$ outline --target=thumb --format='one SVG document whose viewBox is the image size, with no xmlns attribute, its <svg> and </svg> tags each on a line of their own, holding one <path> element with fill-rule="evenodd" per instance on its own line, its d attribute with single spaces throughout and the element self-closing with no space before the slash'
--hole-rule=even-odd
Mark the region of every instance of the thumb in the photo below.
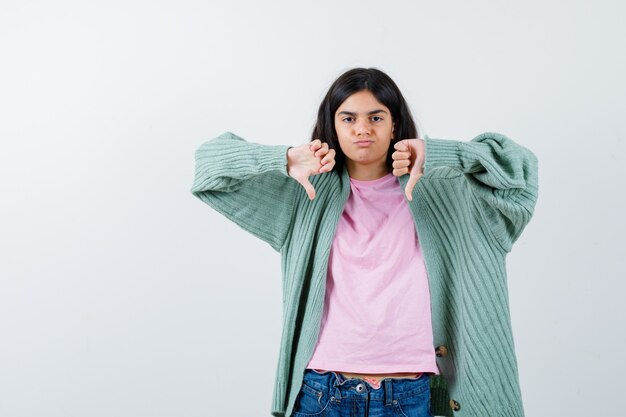
<svg viewBox="0 0 626 417">
<path fill-rule="evenodd" d="M 415 167 L 412 167 L 408 181 L 405 187 L 405 194 L 408 200 L 412 202 L 412 192 L 415 186 L 419 179 L 422 175 L 421 171 L 417 165 L 413 166 Z"/>
<path fill-rule="evenodd" d="M 308 179 L 308 177 L 304 178 L 301 182 L 302 185 L 305 189 L 308 196 L 310 200 L 314 199 L 316 195 L 316 192 L 313 186 Z"/>
</svg>

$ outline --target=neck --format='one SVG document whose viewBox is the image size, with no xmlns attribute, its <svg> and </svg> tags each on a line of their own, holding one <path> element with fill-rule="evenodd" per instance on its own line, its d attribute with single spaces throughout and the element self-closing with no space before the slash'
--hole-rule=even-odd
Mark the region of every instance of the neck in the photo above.
<svg viewBox="0 0 626 417">
<path fill-rule="evenodd" d="M 346 167 L 348 171 L 349 177 L 357 180 L 366 181 L 373 180 L 381 178 L 389 173 L 385 164 L 374 166 L 358 164 L 348 159 L 346 161 Z"/>
</svg>

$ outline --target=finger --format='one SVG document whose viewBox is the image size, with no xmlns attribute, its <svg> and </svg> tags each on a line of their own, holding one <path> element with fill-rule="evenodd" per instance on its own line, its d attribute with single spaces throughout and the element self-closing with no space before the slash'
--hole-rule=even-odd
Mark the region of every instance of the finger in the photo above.
<svg viewBox="0 0 626 417">
<path fill-rule="evenodd" d="M 327 163 L 333 160 L 334 160 L 335 153 L 334 149 L 330 149 L 328 152 L 320 162 L 323 164 Z"/>
<path fill-rule="evenodd" d="M 392 159 L 396 159 L 397 160 L 402 159 L 406 159 L 410 158 L 411 155 L 410 152 L 399 151 L 395 151 L 392 155 Z"/>
<path fill-rule="evenodd" d="M 319 170 L 320 173 L 327 172 L 331 171 L 333 168 L 336 162 L 332 161 L 322 166 Z"/>
<path fill-rule="evenodd" d="M 415 170 L 410 173 L 410 176 L 405 188 L 405 193 L 409 201 L 412 201 L 412 192 L 415 186 L 422 174 L 419 170 Z"/>
<path fill-rule="evenodd" d="M 307 178 L 301 183 L 305 189 L 306 192 L 310 200 L 312 200 L 314 199 L 316 194 L 315 190 L 313 186 Z"/>
<path fill-rule="evenodd" d="M 327 143 L 323 143 L 322 146 L 313 154 L 317 157 L 319 157 L 327 153 L 329 149 Z"/>
<path fill-rule="evenodd" d="M 312 141 L 309 147 L 311 151 L 315 151 L 321 147 L 321 140 L 319 139 L 314 139 L 316 140 Z"/>
<path fill-rule="evenodd" d="M 395 169 L 392 171 L 394 176 L 401 176 L 406 174 L 409 172 L 408 168 L 398 168 L 400 169 Z"/>
<path fill-rule="evenodd" d="M 408 200 L 412 202 L 412 191 L 414 187 L 417 182 L 416 178 L 413 176 L 414 177 L 409 177 L 409 181 L 408 181 L 406 186 L 405 187 L 405 194 Z"/>
<path fill-rule="evenodd" d="M 395 143 L 394 146 L 395 149 L 401 151 L 407 151 L 409 147 L 405 140 L 403 140 Z"/>
<path fill-rule="evenodd" d="M 408 167 L 410 164 L 410 160 L 406 159 L 408 160 L 396 160 L 392 162 L 392 167 L 395 168 L 401 168 Z"/>
<path fill-rule="evenodd" d="M 319 168 L 318 172 L 327 172 L 331 170 L 334 165 L 336 153 L 334 149 L 329 149 L 325 156 L 320 160 L 321 167 Z M 329 165 L 331 165 L 327 168 L 325 167 Z"/>
</svg>

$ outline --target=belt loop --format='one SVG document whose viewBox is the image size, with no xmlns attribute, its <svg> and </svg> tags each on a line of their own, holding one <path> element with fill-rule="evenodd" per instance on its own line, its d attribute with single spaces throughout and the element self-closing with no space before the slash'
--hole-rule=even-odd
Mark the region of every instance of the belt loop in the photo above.
<svg viewBox="0 0 626 417">
<path fill-rule="evenodd" d="M 343 379 L 341 374 L 339 372 L 333 371 L 332 373 L 334 376 L 334 381 L 333 385 L 334 389 L 334 395 L 337 401 L 340 402 L 342 397 L 341 394 L 341 389 L 340 385 L 343 383 Z"/>
<path fill-rule="evenodd" d="M 385 405 L 389 407 L 392 403 L 392 394 L 393 396 L 392 389 L 392 382 L 391 378 L 385 378 L 383 381 L 384 386 L 385 390 Z"/>
</svg>

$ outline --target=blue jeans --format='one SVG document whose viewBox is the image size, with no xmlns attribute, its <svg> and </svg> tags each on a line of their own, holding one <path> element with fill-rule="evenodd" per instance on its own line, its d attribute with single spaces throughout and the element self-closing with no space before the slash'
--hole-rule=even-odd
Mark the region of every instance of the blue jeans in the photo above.
<svg viewBox="0 0 626 417">
<path fill-rule="evenodd" d="M 302 386 L 295 403 L 294 410 L 290 417 L 433 417 L 430 402 L 430 373 L 424 373 L 416 379 L 402 378 L 385 378 L 378 389 L 374 389 L 368 382 L 358 378 L 345 379 L 341 373 L 326 371 L 321 373 L 311 369 L 305 369 Z"/>
</svg>

